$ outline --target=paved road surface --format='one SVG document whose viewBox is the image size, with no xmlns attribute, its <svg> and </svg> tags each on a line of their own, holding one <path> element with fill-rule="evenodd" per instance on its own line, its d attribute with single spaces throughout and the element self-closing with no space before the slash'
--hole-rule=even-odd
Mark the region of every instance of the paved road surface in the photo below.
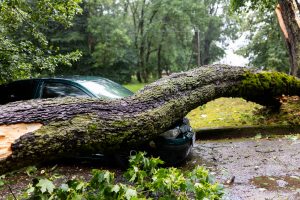
<svg viewBox="0 0 300 200">
<path fill-rule="evenodd" d="M 300 200 L 300 142 L 299 137 L 288 136 L 275 139 L 257 139 L 202 141 L 198 141 L 195 146 L 192 157 L 184 168 L 189 168 L 196 164 L 205 165 L 214 173 L 218 181 L 226 185 L 227 194 L 227 199 L 234 200 L 259 200 L 274 199 L 285 200 L 287 199 Z"/>
</svg>

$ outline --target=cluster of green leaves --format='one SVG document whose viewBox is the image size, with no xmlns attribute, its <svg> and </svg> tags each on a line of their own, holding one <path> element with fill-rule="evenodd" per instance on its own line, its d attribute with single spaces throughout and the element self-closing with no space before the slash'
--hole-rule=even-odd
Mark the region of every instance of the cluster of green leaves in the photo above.
<svg viewBox="0 0 300 200">
<path fill-rule="evenodd" d="M 251 10 L 255 10 L 257 9 L 261 11 L 274 11 L 275 7 L 278 3 L 280 1 L 276 0 L 230 0 L 230 6 L 232 11 L 240 11 L 244 9 L 248 10 L 247 11 Z"/>
<path fill-rule="evenodd" d="M 73 17 L 81 12 L 79 4 L 82 0 L 61 0 L 57 1 L 51 0 L 29 1 L 25 0 L 2 0 L 0 3 L 0 83 L 16 79 L 25 78 L 39 74 L 42 71 L 54 72 L 55 68 L 60 64 L 65 65 L 71 65 L 71 62 L 78 60 L 80 56 L 80 52 L 76 51 L 65 54 L 60 53 L 59 49 L 49 44 L 45 33 L 50 29 L 50 24 L 59 24 L 64 27 L 70 27 Z"/>
<path fill-rule="evenodd" d="M 125 174 L 127 179 L 126 183 L 117 183 L 115 179 L 114 174 L 106 170 L 93 170 L 92 172 L 93 176 L 89 182 L 77 180 L 70 180 L 58 187 L 56 187 L 51 179 L 44 178 L 34 179 L 33 183 L 23 195 L 22 198 L 29 199 L 70 199 L 68 200 L 83 199 L 94 200 L 98 199 L 113 200 L 117 199 L 122 200 L 153 199 L 182 199 L 180 200 L 193 198 L 194 199 L 220 199 L 223 195 L 223 187 L 215 182 L 207 170 L 202 167 L 197 167 L 192 171 L 184 173 L 179 169 L 175 168 L 162 168 L 157 166 L 164 163 L 158 158 L 149 158 L 145 157 L 145 153 L 138 153 L 130 158 L 130 166 Z"/>
<path fill-rule="evenodd" d="M 266 70 L 275 70 L 283 72 L 288 72 L 290 64 L 288 52 L 285 43 L 284 39 L 282 36 L 280 28 L 274 11 L 278 3 L 278 0 L 272 0 L 268 1 L 262 0 L 249 0 L 245 1 L 237 0 L 231 0 L 230 3 L 231 11 L 238 12 L 241 26 L 241 32 L 245 33 L 248 44 L 237 51 L 237 54 L 241 55 L 249 59 L 249 65 L 255 67 Z"/>
<path fill-rule="evenodd" d="M 278 25 L 277 19 L 273 13 L 263 12 L 257 12 L 253 13 L 244 14 L 244 20 L 242 26 L 242 30 L 249 33 L 247 36 L 249 43 L 245 46 L 239 49 L 237 53 L 244 56 L 244 57 L 248 57 L 251 66 L 266 70 L 274 70 L 284 72 L 288 72 L 289 68 L 289 57 L 281 31 Z"/>
</svg>

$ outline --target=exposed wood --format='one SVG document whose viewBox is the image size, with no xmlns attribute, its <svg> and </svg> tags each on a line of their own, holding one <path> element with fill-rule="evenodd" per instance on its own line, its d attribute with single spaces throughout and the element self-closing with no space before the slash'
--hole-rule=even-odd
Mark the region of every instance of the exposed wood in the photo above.
<svg viewBox="0 0 300 200">
<path fill-rule="evenodd" d="M 170 128 L 179 121 L 191 110 L 216 98 L 224 96 L 240 97 L 266 105 L 274 106 L 277 101 L 274 97 L 284 94 L 300 94 L 300 83 L 298 79 L 284 74 L 259 72 L 245 68 L 219 65 L 205 66 L 185 72 L 170 75 L 147 86 L 133 96 L 118 100 L 106 100 L 63 98 L 18 102 L 0 106 L 0 127 L 15 125 L 20 127 L 20 123 L 38 123 L 44 125 L 31 130 L 22 132 L 18 138 L 13 138 L 10 153 L 2 156 L 0 163 L 0 173 L 50 159 L 58 157 L 59 155 L 77 152 L 108 152 L 135 147 L 149 141 Z"/>
<path fill-rule="evenodd" d="M 33 132 L 37 130 L 42 127 L 42 124 L 38 123 L 17 123 L 19 124 L 5 125 L 0 125 L 0 159 L 3 159 L 11 155 L 12 153 L 11 144 L 23 135 L 24 135 L 27 133 Z"/>
<path fill-rule="evenodd" d="M 299 16 L 299 8 L 300 6 L 298 1 L 292 0 L 279 0 L 279 7 L 277 7 L 276 11 L 278 19 L 279 22 L 285 36 L 287 38 L 286 41 L 287 48 L 289 52 L 291 66 L 290 69 L 290 74 L 294 76 L 298 76 L 299 74 L 298 69 L 299 71 L 300 63 L 300 28 L 299 23 L 300 25 Z"/>
<path fill-rule="evenodd" d="M 275 10 L 277 17 L 278 22 L 280 26 L 282 32 L 286 40 L 288 40 L 289 36 L 288 35 L 287 29 L 283 19 L 281 9 L 279 4 L 278 4 Z"/>
</svg>

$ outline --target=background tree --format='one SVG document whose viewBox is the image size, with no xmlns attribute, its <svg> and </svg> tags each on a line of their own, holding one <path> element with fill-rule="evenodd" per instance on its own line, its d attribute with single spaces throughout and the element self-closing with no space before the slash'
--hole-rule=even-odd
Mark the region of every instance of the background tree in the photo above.
<svg viewBox="0 0 300 200">
<path fill-rule="evenodd" d="M 197 60 L 195 56 L 194 41 L 194 33 L 198 32 L 200 36 L 200 65 L 211 63 L 224 55 L 224 51 L 220 47 L 220 43 L 227 32 L 223 30 L 225 26 L 224 13 L 220 14 L 223 3 L 215 0 L 205 1 L 194 0 L 178 1 L 163 0 L 165 1 L 148 1 L 144 4 L 137 1 L 130 1 L 133 19 L 133 23 L 135 32 L 134 40 L 135 48 L 139 53 L 137 66 L 138 66 L 137 76 L 140 81 L 147 81 L 149 75 L 152 70 L 157 69 L 156 76 L 161 77 L 162 70 L 169 71 L 178 71 L 185 70 L 189 68 L 197 66 Z M 136 22 L 139 22 L 139 26 L 135 26 Z M 148 6 L 146 9 L 141 6 Z M 228 29 L 232 27 L 227 26 Z"/>
<path fill-rule="evenodd" d="M 241 19 L 242 33 L 246 33 L 248 42 L 250 42 L 247 45 L 239 49 L 237 53 L 243 56 L 248 58 L 250 66 L 253 66 L 262 69 L 274 70 L 288 73 L 290 64 L 289 65 L 288 53 L 286 48 L 285 43 L 279 28 L 277 20 L 273 12 L 272 13 L 257 11 L 259 12 L 245 13 L 241 13 L 242 15 Z"/>
<path fill-rule="evenodd" d="M 212 63 L 224 55 L 224 42 L 228 37 L 232 37 L 234 30 L 229 18 L 225 16 L 227 8 L 226 3 L 219 0 L 188 0 L 184 1 L 178 0 L 102 0 L 34 1 L 7 1 L 1 1 L 1 20 L 0 25 L 4 27 L 1 31 L 0 41 L 3 47 L 0 56 L 1 61 L 0 72 L 1 82 L 16 79 L 41 75 L 63 74 L 68 75 L 78 74 L 85 75 L 100 75 L 122 83 L 131 81 L 131 77 L 135 74 L 138 81 L 145 82 L 162 76 L 162 71 L 169 72 L 183 71 L 201 65 Z M 71 67 L 66 67 L 74 61 Z M 82 56 L 79 60 L 80 51 Z"/>
<path fill-rule="evenodd" d="M 300 66 L 300 22 L 299 13 L 300 5 L 299 1 L 293 0 L 273 0 L 269 1 L 261 0 L 249 0 L 245 1 L 239 0 L 231 0 L 231 7 L 233 10 L 237 10 L 242 7 L 248 7 L 248 10 L 259 10 L 269 12 L 274 12 L 276 9 L 276 15 L 281 29 L 285 39 L 287 49 L 289 54 L 290 62 L 290 74 L 294 75 L 294 76 L 298 75 L 298 70 Z"/>
<path fill-rule="evenodd" d="M 232 27 L 222 11 L 227 9 L 222 2 L 214 0 L 207 1 L 197 0 L 189 0 L 185 1 L 175 0 L 153 0 L 149 1 L 139 0 L 130 1 L 126 0 L 116 1 L 118 0 L 108 1 L 102 0 L 92 1 L 86 0 L 81 4 L 83 8 L 83 14 L 75 17 L 74 22 L 74 26 L 70 29 L 62 31 L 59 29 L 54 30 L 55 35 L 49 39 L 57 45 L 61 45 L 61 49 L 74 49 L 79 48 L 83 53 L 83 57 L 70 68 L 62 68 L 56 72 L 60 74 L 72 74 L 77 73 L 91 75 L 101 75 L 110 78 L 119 82 L 129 82 L 134 73 L 140 82 L 147 82 L 151 79 L 161 77 L 163 71 L 170 72 L 185 70 L 197 66 L 197 61 L 195 55 L 194 42 L 194 34 L 197 29 L 200 36 L 200 42 L 201 65 L 211 63 L 215 61 L 224 55 L 224 47 L 223 42 L 225 38 L 233 35 Z"/>
<path fill-rule="evenodd" d="M 80 4 L 82 11 L 80 14 L 75 15 L 72 22 L 72 26 L 65 28 L 59 23 L 51 23 L 48 31 L 47 32 L 47 36 L 49 43 L 53 46 L 59 47 L 60 51 L 64 53 L 69 53 L 80 49 L 82 56 L 78 61 L 72 63 L 72 66 L 62 66 L 56 69 L 55 74 L 69 74 L 75 71 L 79 74 L 84 74 L 89 72 L 92 68 L 93 59 L 92 58 L 91 53 L 94 47 L 94 43 L 93 40 L 92 35 L 88 30 L 88 23 L 89 11 L 86 5 L 86 1 L 82 1 Z"/>
<path fill-rule="evenodd" d="M 0 2 L 0 83 L 14 79 L 27 78 L 30 76 L 34 76 L 39 74 L 41 70 L 46 70 L 49 72 L 54 72 L 55 68 L 60 64 L 70 65 L 72 61 L 78 60 L 80 53 L 77 51 L 62 55 L 56 47 L 50 45 L 45 34 L 49 29 L 49 25 L 53 23 L 57 23 L 64 27 L 71 27 L 71 21 L 75 15 L 81 12 L 79 5 L 80 0 L 54 1 L 43 0 L 39 1 L 27 1 L 23 0 L 17 1 L 4 0 Z"/>
<path fill-rule="evenodd" d="M 122 1 L 105 1 L 88 1 L 87 4 L 89 12 L 88 25 L 88 31 L 91 35 L 91 53 L 93 61 L 93 73 L 96 73 L 122 83 L 131 81 L 131 66 L 134 61 L 132 50 L 130 47 L 132 41 L 128 33 L 129 29 L 127 18 L 124 5 Z"/>
</svg>

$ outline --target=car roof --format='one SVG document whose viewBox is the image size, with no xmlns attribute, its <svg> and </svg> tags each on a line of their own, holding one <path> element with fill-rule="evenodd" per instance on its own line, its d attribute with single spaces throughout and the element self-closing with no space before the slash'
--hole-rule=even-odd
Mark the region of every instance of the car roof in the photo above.
<svg viewBox="0 0 300 200">
<path fill-rule="evenodd" d="M 108 79 L 103 77 L 97 76 L 85 76 L 77 75 L 73 75 L 71 76 L 64 76 L 48 77 L 44 77 L 32 78 L 16 80 L 11 82 L 5 83 L 7 84 L 15 82 L 24 81 L 28 81 L 35 80 L 39 81 L 40 80 L 66 80 L 75 82 L 86 81 L 95 81 L 99 80 L 112 81 Z"/>
<path fill-rule="evenodd" d="M 37 79 L 46 80 L 44 79 L 50 80 L 48 79 L 55 80 L 68 80 L 76 82 L 79 81 L 88 81 L 105 80 L 109 81 L 111 80 L 98 76 L 83 76 L 77 75 L 73 75 L 71 76 L 63 76 L 49 77 L 35 78 L 33 79 Z"/>
<path fill-rule="evenodd" d="M 75 75 L 71 76 L 66 76 L 48 77 L 32 78 L 26 79 L 22 79 L 14 81 L 4 84 L 2 85 L 5 85 L 18 82 L 36 81 L 45 80 L 51 80 L 64 81 L 68 81 L 78 83 L 80 84 L 81 82 L 88 81 L 97 82 L 101 81 L 108 82 L 113 82 L 113 81 L 103 77 L 97 76 L 86 76 Z"/>
</svg>

